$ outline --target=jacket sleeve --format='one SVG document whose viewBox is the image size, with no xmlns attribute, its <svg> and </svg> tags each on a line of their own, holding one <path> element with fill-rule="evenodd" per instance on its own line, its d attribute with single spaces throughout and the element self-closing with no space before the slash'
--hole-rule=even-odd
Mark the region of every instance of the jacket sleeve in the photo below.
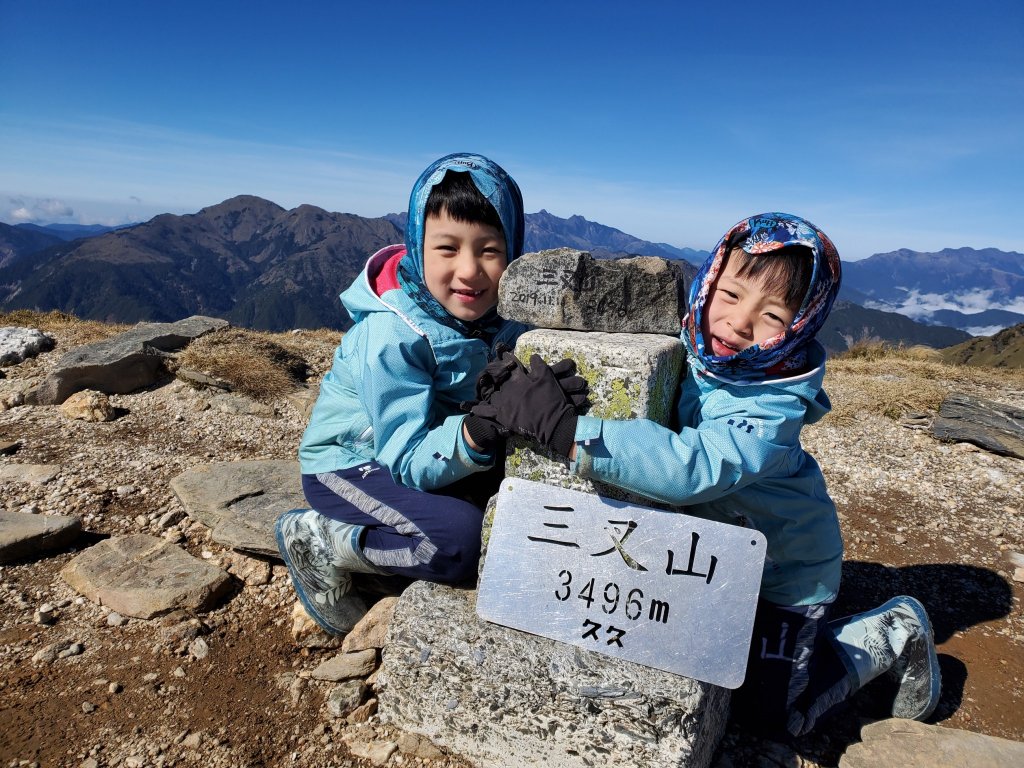
<svg viewBox="0 0 1024 768">
<path fill-rule="evenodd" d="M 758 480 L 789 474 L 798 464 L 800 451 L 798 438 L 804 403 L 794 394 L 762 392 L 752 397 L 736 398 L 721 392 L 712 393 L 702 409 L 700 422 L 694 427 L 684 427 L 679 433 L 648 420 L 604 420 L 581 416 L 576 431 L 577 457 L 573 470 L 584 476 L 617 486 L 654 500 L 678 506 L 707 502 L 723 497 Z"/>
<path fill-rule="evenodd" d="M 473 459 L 462 437 L 463 414 L 443 414 L 436 401 L 434 374 L 436 364 L 428 341 L 414 334 L 395 316 L 383 316 L 387 319 L 373 336 L 388 339 L 385 343 L 369 345 L 361 353 L 360 398 L 373 430 L 377 461 L 389 468 L 397 481 L 409 487 L 430 490 L 445 486 L 474 472 L 489 468 Z"/>
</svg>

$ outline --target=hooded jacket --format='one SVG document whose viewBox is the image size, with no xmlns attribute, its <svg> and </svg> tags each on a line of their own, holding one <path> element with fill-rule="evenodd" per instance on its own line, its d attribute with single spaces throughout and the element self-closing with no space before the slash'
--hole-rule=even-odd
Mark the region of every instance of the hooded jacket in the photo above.
<svg viewBox="0 0 1024 768">
<path fill-rule="evenodd" d="M 467 337 L 458 324 L 438 321 L 435 307 L 425 308 L 422 293 L 416 298 L 403 288 L 397 271 L 402 260 L 413 259 L 411 274 L 422 275 L 423 214 L 430 188 L 440 182 L 446 169 L 470 172 L 476 185 L 497 210 L 506 234 L 509 262 L 522 251 L 523 218 L 521 197 L 514 181 L 488 159 L 475 155 L 451 155 L 432 164 L 414 185 L 405 245 L 390 245 L 371 256 L 362 272 L 340 298 L 354 323 L 336 350 L 331 371 L 326 375 L 298 450 L 302 474 L 317 474 L 350 468 L 374 460 L 389 468 L 397 483 L 430 491 L 492 466 L 493 460 L 471 451 L 463 440 L 461 402 L 475 398 L 475 381 L 500 341 L 512 346 L 526 327 L 519 323 L 496 318 L 492 338 Z"/>
<path fill-rule="evenodd" d="M 787 348 L 787 358 L 797 351 L 802 362 L 799 372 L 766 376 L 748 367 L 730 367 L 731 359 L 706 356 L 692 344 L 687 344 L 689 368 L 682 384 L 676 413 L 678 432 L 648 420 L 615 421 L 580 416 L 575 437 L 578 446 L 575 472 L 673 506 L 690 515 L 759 529 L 767 538 L 767 551 L 760 596 L 779 605 L 804 605 L 833 601 L 839 589 L 843 546 L 837 514 L 818 464 L 799 444 L 802 425 L 820 420 L 832 407 L 822 387 L 825 370 L 825 350 L 818 342 L 805 335 L 800 345 Z M 830 244 L 814 252 L 815 269 L 803 308 L 819 297 L 826 296 L 821 314 L 826 316 L 839 283 L 838 254 L 831 262 Z M 702 311 L 708 284 L 694 279 L 689 312 Z M 777 217 L 787 227 L 808 222 L 781 214 L 766 214 L 746 221 Z M 790 330 L 807 327 L 809 312 L 797 315 Z M 721 243 L 708 260 L 721 264 Z M 742 222 L 724 239 L 726 248 Z M 777 356 L 761 365 L 778 365 Z M 812 319 L 818 327 L 824 316 Z"/>
</svg>

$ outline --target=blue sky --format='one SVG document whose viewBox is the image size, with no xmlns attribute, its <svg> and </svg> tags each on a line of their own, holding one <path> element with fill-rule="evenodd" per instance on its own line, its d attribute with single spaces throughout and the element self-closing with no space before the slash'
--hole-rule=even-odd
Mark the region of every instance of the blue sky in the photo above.
<svg viewBox="0 0 1024 768">
<path fill-rule="evenodd" d="M 577 214 L 649 240 L 706 250 L 739 218 L 771 209 L 804 215 L 832 236 L 845 260 L 900 248 L 925 251 L 964 246 L 1024 251 L 1024 4 L 1020 0 L 774 3 L 474 2 L 272 3 L 259 0 L 157 3 L 113 0 L 0 0 L 0 221 L 119 223 L 145 220 L 161 212 L 190 213 L 238 194 L 257 194 L 288 208 L 304 203 L 370 217 L 404 210 L 412 181 L 431 160 L 453 151 L 480 151 L 503 165 L 521 183 L 528 213 L 542 209 L 563 217 Z"/>
</svg>

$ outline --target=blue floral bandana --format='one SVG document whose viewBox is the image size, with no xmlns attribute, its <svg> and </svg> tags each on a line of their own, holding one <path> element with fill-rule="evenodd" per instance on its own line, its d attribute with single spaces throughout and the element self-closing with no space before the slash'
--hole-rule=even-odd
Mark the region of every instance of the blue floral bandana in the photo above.
<svg viewBox="0 0 1024 768">
<path fill-rule="evenodd" d="M 752 381 L 798 373 L 806 367 L 806 346 L 815 336 L 828 316 L 839 289 L 841 278 L 841 267 L 839 255 L 833 243 L 821 230 L 802 218 L 783 213 L 771 212 L 750 217 L 736 224 L 718 243 L 695 277 L 690 290 L 688 314 L 684 321 L 682 339 L 690 356 L 699 366 L 713 373 L 737 380 Z M 717 356 L 706 352 L 701 328 L 707 298 L 730 250 L 739 246 L 750 255 L 767 256 L 785 247 L 793 245 L 805 246 L 814 260 L 810 286 L 791 325 L 782 333 L 733 355 Z"/>
<path fill-rule="evenodd" d="M 518 185 L 502 168 L 482 155 L 459 153 L 443 157 L 431 164 L 421 175 L 414 185 L 410 197 L 406 235 L 406 254 L 398 265 L 398 280 L 403 290 L 426 312 L 437 321 L 458 331 L 468 337 L 492 337 L 504 322 L 494 308 L 476 322 L 466 322 L 449 314 L 427 288 L 425 283 L 423 249 L 425 226 L 425 209 L 432 188 L 441 182 L 448 171 L 468 173 L 479 191 L 495 209 L 501 222 L 506 242 L 507 261 L 510 263 L 522 253 L 525 235 L 525 220 L 522 196 Z"/>
</svg>

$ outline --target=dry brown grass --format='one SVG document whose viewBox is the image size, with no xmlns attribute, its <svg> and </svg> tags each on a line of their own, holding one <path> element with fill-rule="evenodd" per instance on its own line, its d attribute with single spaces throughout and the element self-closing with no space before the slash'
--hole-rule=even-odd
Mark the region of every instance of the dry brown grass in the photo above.
<svg viewBox="0 0 1024 768">
<path fill-rule="evenodd" d="M 0 312 L 0 326 L 11 326 L 35 328 L 43 332 L 59 333 L 61 337 L 61 346 L 69 348 L 102 340 L 122 332 L 131 326 L 120 324 L 111 324 L 97 321 L 83 320 L 73 315 L 56 310 L 41 312 L 30 310 L 14 310 L 9 312 Z"/>
<path fill-rule="evenodd" d="M 284 395 L 293 390 L 308 377 L 310 367 L 305 356 L 297 349 L 302 344 L 288 342 L 289 334 L 271 334 L 239 328 L 228 327 L 208 334 L 192 342 L 178 357 L 178 364 L 182 367 L 202 372 L 228 383 L 232 390 L 265 402 Z"/>
<path fill-rule="evenodd" d="M 834 408 L 828 419 L 847 424 L 863 413 L 878 414 L 897 420 L 910 413 L 925 413 L 937 411 L 943 400 L 956 389 L 966 387 L 1024 387 L 1024 371 L 1017 372 L 1000 369 L 942 363 L 939 351 L 926 347 L 905 347 L 865 341 L 856 345 L 846 352 L 829 360 L 825 385 Z"/>
</svg>

